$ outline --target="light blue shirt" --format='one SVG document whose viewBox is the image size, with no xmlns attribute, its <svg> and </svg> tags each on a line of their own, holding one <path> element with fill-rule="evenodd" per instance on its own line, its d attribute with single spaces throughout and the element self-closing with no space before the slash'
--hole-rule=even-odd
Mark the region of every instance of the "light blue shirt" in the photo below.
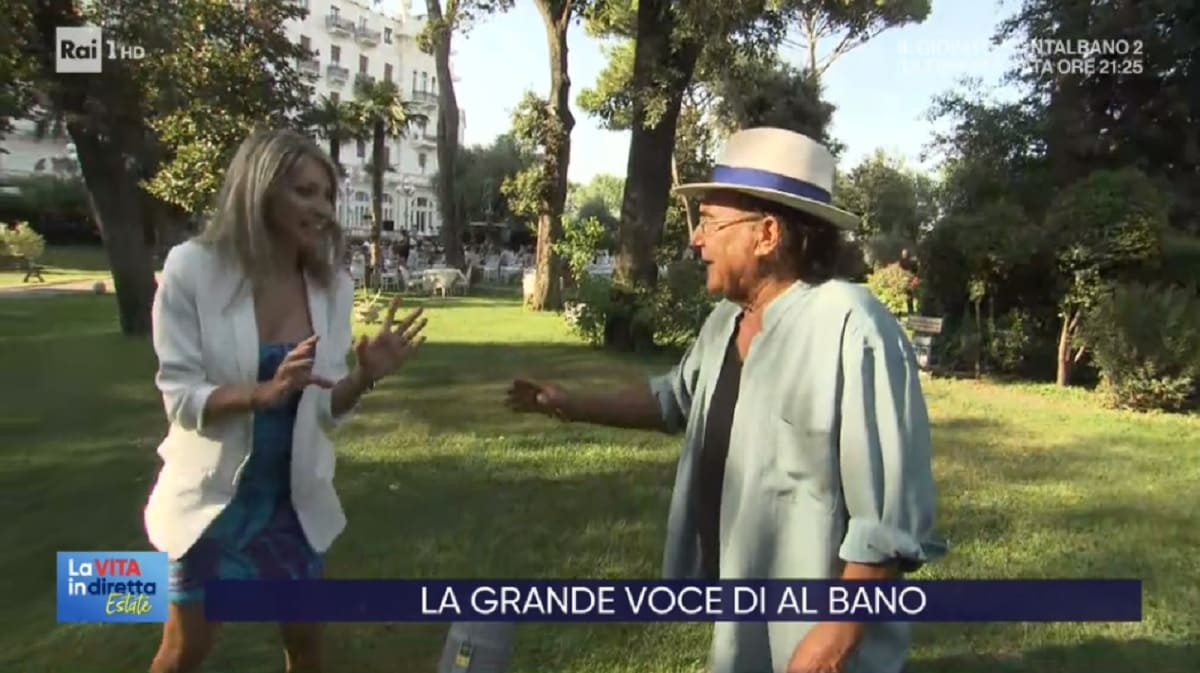
<svg viewBox="0 0 1200 673">
<path fill-rule="evenodd" d="M 945 547 L 931 539 L 937 495 L 932 477 L 930 426 L 914 351 L 900 324 L 867 289 L 841 280 L 813 286 L 798 281 L 765 308 L 762 330 L 753 340 L 745 360 L 729 444 L 720 517 L 720 566 L 722 579 L 834 579 L 840 577 L 845 562 L 874 563 L 898 560 L 911 570 L 945 553 Z M 685 433 L 670 509 L 663 565 L 665 578 L 698 578 L 700 558 L 695 513 L 696 477 L 709 403 L 741 307 L 725 300 L 714 309 L 692 345 L 671 372 L 650 380 L 666 426 Z M 813 624 L 806 623 L 717 622 L 710 655 L 711 673 L 783 673 L 794 649 Z M 905 623 L 870 623 L 846 673 L 899 673 L 908 654 L 910 635 Z"/>
</svg>

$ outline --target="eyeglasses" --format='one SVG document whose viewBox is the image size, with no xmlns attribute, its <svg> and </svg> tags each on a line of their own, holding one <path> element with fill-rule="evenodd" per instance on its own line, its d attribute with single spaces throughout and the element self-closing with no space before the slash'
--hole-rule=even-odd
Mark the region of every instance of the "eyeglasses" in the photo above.
<svg viewBox="0 0 1200 673">
<path fill-rule="evenodd" d="M 707 235 L 715 233 L 734 225 L 750 222 L 762 219 L 764 215 L 760 213 L 749 214 L 725 220 L 699 219 L 697 226 L 697 231 Z"/>
</svg>

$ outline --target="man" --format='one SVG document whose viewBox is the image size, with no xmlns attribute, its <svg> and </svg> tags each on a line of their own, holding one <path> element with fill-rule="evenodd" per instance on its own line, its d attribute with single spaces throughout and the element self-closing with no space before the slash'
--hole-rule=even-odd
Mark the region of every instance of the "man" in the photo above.
<svg viewBox="0 0 1200 673">
<path fill-rule="evenodd" d="M 916 261 L 907 247 L 901 250 L 900 258 L 897 262 L 900 268 L 914 275 L 918 274 L 918 266 Z M 907 313 L 911 314 L 914 313 L 915 299 L 915 289 L 912 285 L 905 289 Z"/>
<path fill-rule="evenodd" d="M 805 136 L 778 129 L 757 127 L 732 136 L 709 183 L 682 186 L 676 191 L 701 197 L 700 223 L 691 240 L 707 267 L 707 289 L 724 296 L 679 364 L 667 374 L 613 394 L 568 393 L 557 385 L 515 381 L 508 400 L 513 409 L 549 413 L 564 419 L 612 426 L 686 432 L 669 513 L 663 573 L 668 579 L 887 579 L 917 568 L 945 551 L 929 540 L 935 509 L 928 420 L 913 349 L 895 319 L 866 289 L 832 278 L 841 237 L 856 224 L 855 216 L 830 206 L 834 159 L 828 150 Z M 899 673 L 909 650 L 909 628 L 903 623 L 786 623 L 716 622 L 708 666 L 713 673 Z"/>
</svg>

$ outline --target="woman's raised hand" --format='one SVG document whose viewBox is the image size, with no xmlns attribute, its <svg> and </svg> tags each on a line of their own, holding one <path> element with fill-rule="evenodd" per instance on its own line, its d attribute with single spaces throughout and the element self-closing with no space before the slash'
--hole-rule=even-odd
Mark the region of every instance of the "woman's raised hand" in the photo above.
<svg viewBox="0 0 1200 673">
<path fill-rule="evenodd" d="M 392 301 L 380 331 L 373 337 L 361 336 L 355 345 L 355 351 L 359 368 L 368 381 L 372 385 L 379 380 L 395 372 L 416 353 L 425 340 L 424 335 L 418 336 L 427 323 L 427 319 L 422 317 L 423 309 L 418 308 L 410 312 L 397 323 L 394 317 L 400 303 L 400 297 L 396 296 Z"/>
</svg>

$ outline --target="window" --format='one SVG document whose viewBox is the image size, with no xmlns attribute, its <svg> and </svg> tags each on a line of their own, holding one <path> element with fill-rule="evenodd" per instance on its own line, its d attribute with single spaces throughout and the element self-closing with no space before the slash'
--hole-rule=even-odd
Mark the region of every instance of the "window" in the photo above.
<svg viewBox="0 0 1200 673">
<path fill-rule="evenodd" d="M 334 104 L 338 104 L 340 101 L 340 94 L 335 91 L 330 93 L 330 98 Z"/>
<path fill-rule="evenodd" d="M 300 43 L 302 48 L 307 52 L 311 51 L 311 41 L 309 37 L 302 35 L 300 38 Z"/>
<path fill-rule="evenodd" d="M 392 28 L 388 27 L 385 27 L 384 32 L 384 39 L 385 43 L 392 44 Z"/>
<path fill-rule="evenodd" d="M 393 68 L 392 64 L 385 64 L 384 74 L 384 78 L 386 82 L 391 82 L 393 78 Z"/>
<path fill-rule="evenodd" d="M 330 48 L 330 55 L 332 63 L 337 64 L 340 62 L 340 46 L 336 45 L 332 45 Z"/>
<path fill-rule="evenodd" d="M 424 153 L 418 153 L 418 164 L 422 173 L 426 173 L 427 155 Z"/>
<path fill-rule="evenodd" d="M 331 6 L 330 10 L 331 14 L 334 18 L 338 18 L 340 15 L 340 8 L 336 6 Z"/>
<path fill-rule="evenodd" d="M 428 91 L 428 74 L 422 71 L 421 76 L 421 91 L 425 92 Z"/>
<path fill-rule="evenodd" d="M 359 72 L 362 74 L 366 74 L 368 71 L 368 66 L 369 64 L 368 57 L 364 55 L 360 55 L 359 62 Z"/>
<path fill-rule="evenodd" d="M 385 170 L 391 163 L 390 161 L 391 147 L 385 145 L 383 155 L 383 162 Z"/>
<path fill-rule="evenodd" d="M 417 91 L 417 78 L 418 74 L 416 70 L 412 70 L 412 89 L 414 93 Z"/>
<path fill-rule="evenodd" d="M 366 146 L 365 141 L 361 139 L 357 141 L 357 156 L 360 158 L 364 158 L 366 155 Z"/>
<path fill-rule="evenodd" d="M 430 76 L 430 87 L 431 91 L 437 91 L 437 81 L 436 76 Z"/>
<path fill-rule="evenodd" d="M 423 232 L 427 230 L 427 215 L 428 203 L 426 198 L 422 197 L 418 197 L 416 200 L 415 217 L 416 215 L 416 224 L 418 231 Z"/>
</svg>

